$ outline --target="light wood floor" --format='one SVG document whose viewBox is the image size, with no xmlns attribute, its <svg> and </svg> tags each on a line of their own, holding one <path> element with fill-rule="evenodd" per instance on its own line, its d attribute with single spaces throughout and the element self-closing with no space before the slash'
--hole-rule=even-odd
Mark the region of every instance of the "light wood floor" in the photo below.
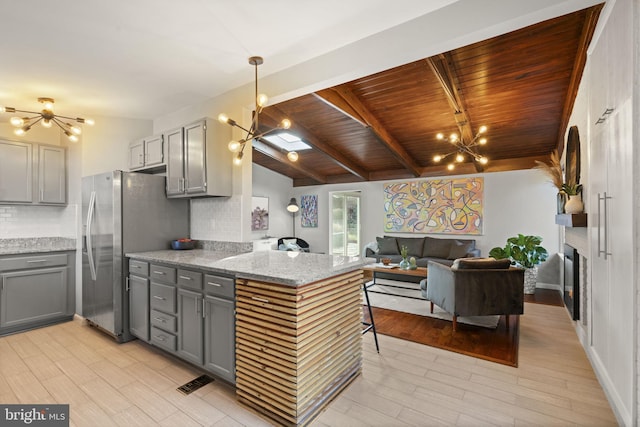
<svg viewBox="0 0 640 427">
<path fill-rule="evenodd" d="M 616 425 L 615 419 L 582 349 L 564 308 L 527 303 L 521 321 L 519 367 L 513 368 L 397 339 L 379 335 L 381 354 L 375 352 L 372 333 L 364 336 L 364 372 L 313 422 L 312 426 L 425 426 L 430 425 L 489 426 Z M 175 388 L 202 374 L 194 368 L 136 341 L 120 345 L 77 320 L 58 325 L 0 338 L 0 403 L 70 403 L 71 426 L 263 426 L 271 424 L 236 402 L 232 388 L 217 380 L 186 397 Z"/>
</svg>

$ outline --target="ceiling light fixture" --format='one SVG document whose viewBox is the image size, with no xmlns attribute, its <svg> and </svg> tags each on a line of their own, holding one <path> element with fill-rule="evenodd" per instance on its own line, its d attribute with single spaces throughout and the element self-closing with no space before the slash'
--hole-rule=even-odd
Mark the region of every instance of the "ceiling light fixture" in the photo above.
<svg viewBox="0 0 640 427">
<path fill-rule="evenodd" d="M 456 133 L 452 133 L 448 138 L 441 133 L 436 134 L 436 139 L 448 142 L 455 146 L 454 150 L 444 155 L 437 154 L 432 158 L 436 163 L 440 162 L 449 156 L 455 153 L 455 162 L 451 162 L 447 165 L 447 169 L 451 171 L 455 169 L 455 163 L 462 163 L 466 159 L 465 154 L 468 154 L 475 161 L 485 166 L 488 162 L 488 158 L 482 155 L 477 152 L 477 146 L 487 144 L 487 139 L 483 136 L 487 131 L 487 126 L 481 126 L 473 139 L 469 142 L 465 142 Z"/>
<path fill-rule="evenodd" d="M 54 98 L 40 97 L 37 101 L 43 104 L 43 109 L 39 112 L 18 109 L 11 107 L 4 107 L 0 106 L 0 112 L 17 113 L 15 112 L 33 114 L 35 116 L 25 117 L 19 117 L 15 116 L 10 119 L 10 123 L 17 128 L 14 133 L 19 136 L 24 136 L 32 127 L 40 121 L 43 127 L 50 128 L 55 123 L 72 142 L 78 142 L 78 136 L 82 131 L 80 127 L 73 125 L 65 120 L 70 120 L 78 123 L 90 125 L 94 124 L 94 120 L 77 117 L 75 118 L 54 114 L 53 111 Z"/>
<path fill-rule="evenodd" d="M 248 130 L 222 112 L 218 117 L 219 121 L 239 128 L 246 132 L 246 136 L 242 139 L 238 141 L 233 140 L 229 142 L 228 146 L 229 150 L 236 154 L 234 160 L 234 164 L 239 165 L 242 163 L 243 152 L 247 142 L 253 139 L 258 139 L 278 129 L 289 129 L 291 126 L 291 121 L 285 118 L 279 123 L 278 127 L 263 132 L 259 132 L 259 114 L 266 105 L 268 101 L 267 95 L 258 93 L 258 66 L 263 63 L 263 58 L 258 56 L 253 56 L 248 59 L 249 64 L 254 66 L 255 72 L 255 108 L 252 123 Z M 292 161 L 296 161 L 298 157 L 296 152 L 291 151 L 286 156 Z"/>
</svg>

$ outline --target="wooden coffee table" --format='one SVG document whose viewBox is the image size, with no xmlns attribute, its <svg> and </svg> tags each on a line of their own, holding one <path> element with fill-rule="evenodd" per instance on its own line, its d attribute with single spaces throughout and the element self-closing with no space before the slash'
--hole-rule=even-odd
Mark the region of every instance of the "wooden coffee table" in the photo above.
<svg viewBox="0 0 640 427">
<path fill-rule="evenodd" d="M 402 281 L 404 277 L 417 277 L 425 279 L 427 278 L 428 272 L 426 267 L 418 267 L 414 270 L 405 270 L 398 267 L 390 268 L 377 263 L 365 265 L 362 269 L 366 272 L 371 272 L 373 277 L 372 282 L 365 286 L 368 288 L 376 285 L 377 275 L 379 273 L 391 274 L 398 277 L 393 279 L 394 280 Z M 383 285 L 387 287 L 406 289 L 406 286 L 398 286 L 386 283 Z M 407 298 L 424 299 L 405 295 L 388 293 L 388 295 L 393 295 Z"/>
</svg>

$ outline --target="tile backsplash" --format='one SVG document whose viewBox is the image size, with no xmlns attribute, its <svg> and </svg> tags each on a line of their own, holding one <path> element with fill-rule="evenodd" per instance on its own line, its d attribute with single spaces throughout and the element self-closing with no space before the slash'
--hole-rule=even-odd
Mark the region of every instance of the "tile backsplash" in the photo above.
<svg viewBox="0 0 640 427">
<path fill-rule="evenodd" d="M 234 196 L 227 198 L 215 198 L 192 199 L 191 204 L 191 238 L 199 240 L 224 241 L 237 242 L 241 235 L 241 219 L 237 212 L 241 212 L 242 198 L 239 196 Z"/>
<path fill-rule="evenodd" d="M 78 213 L 78 205 L 74 204 L 64 206 L 46 206 L 8 205 L 0 205 L 0 238 L 24 238 L 57 236 L 75 238 L 76 236 L 76 220 Z"/>
</svg>

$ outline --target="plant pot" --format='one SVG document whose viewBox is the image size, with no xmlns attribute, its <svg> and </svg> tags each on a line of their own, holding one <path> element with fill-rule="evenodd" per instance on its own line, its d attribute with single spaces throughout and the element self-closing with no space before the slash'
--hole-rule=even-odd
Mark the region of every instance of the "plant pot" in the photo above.
<svg viewBox="0 0 640 427">
<path fill-rule="evenodd" d="M 399 266 L 399 268 L 403 270 L 408 270 L 410 266 L 410 265 L 409 261 L 405 258 L 404 258 L 400 261 Z"/>
<path fill-rule="evenodd" d="M 532 268 L 525 268 L 524 279 L 524 294 L 535 294 L 536 285 L 537 281 L 538 267 L 536 266 Z"/>
<path fill-rule="evenodd" d="M 584 205 L 582 200 L 582 196 L 579 194 L 577 195 L 569 195 L 566 203 L 564 207 L 565 213 L 570 214 L 582 213 L 584 209 Z"/>
<path fill-rule="evenodd" d="M 557 214 L 561 214 L 565 213 L 566 195 L 565 193 L 561 192 L 560 191 L 557 195 Z"/>
</svg>

